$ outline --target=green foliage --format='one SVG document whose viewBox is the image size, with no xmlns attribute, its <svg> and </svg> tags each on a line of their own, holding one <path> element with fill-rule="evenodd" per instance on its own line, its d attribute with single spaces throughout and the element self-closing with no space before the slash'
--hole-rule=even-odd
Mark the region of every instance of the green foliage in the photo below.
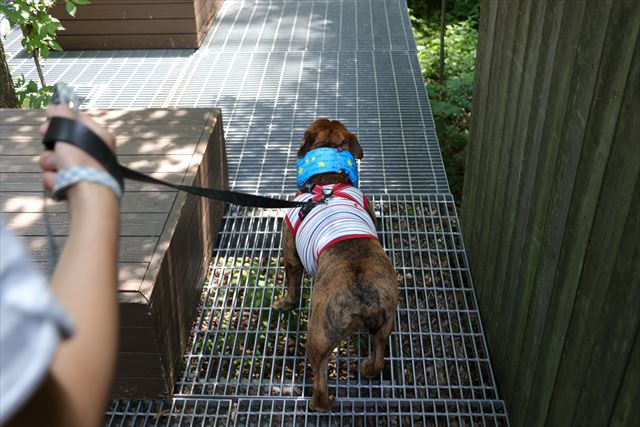
<svg viewBox="0 0 640 427">
<path fill-rule="evenodd" d="M 46 86 L 39 89 L 37 82 L 32 80 L 26 81 L 24 75 L 22 75 L 16 79 L 15 86 L 16 86 L 15 90 L 18 101 L 18 106 L 22 108 L 39 109 L 44 108 L 49 104 L 53 91 L 53 86 Z"/>
<path fill-rule="evenodd" d="M 480 7 L 478 0 L 447 0 L 447 6 L 445 39 L 444 96 L 442 100 L 437 97 L 440 91 L 439 70 L 439 59 L 440 39 L 439 35 L 440 1 L 432 0 L 422 2 L 409 0 L 411 20 L 418 48 L 418 56 L 422 73 L 429 95 L 444 162 L 452 192 L 457 200 L 461 199 L 464 174 L 466 146 L 469 138 L 471 107 L 477 39 L 477 30 Z"/>
<path fill-rule="evenodd" d="M 0 12 L 6 16 L 11 26 L 19 25 L 23 32 L 22 43 L 23 47 L 30 53 L 36 55 L 40 55 L 44 58 L 48 58 L 50 50 L 62 50 L 56 40 L 56 35 L 57 31 L 63 28 L 59 20 L 48 13 L 50 8 L 54 5 L 55 0 L 15 0 L 9 4 L 0 4 Z"/>
<path fill-rule="evenodd" d="M 39 58 L 48 58 L 51 50 L 62 51 L 61 47 L 56 40 L 57 32 L 64 29 L 59 20 L 50 14 L 50 9 L 55 5 L 55 0 L 0 0 L 0 14 L 5 16 L 7 20 L 2 20 L 2 28 L 0 28 L 0 36 L 4 37 L 10 28 L 17 25 L 21 28 L 23 36 L 21 42 L 23 46 L 33 57 L 40 72 Z M 28 81 L 22 76 L 16 80 L 16 93 L 19 104 L 22 108 L 44 108 L 49 102 L 52 91 L 52 86 L 43 86 L 39 88 L 37 83 L 33 81 Z M 90 0 L 65 0 L 66 11 L 74 17 L 78 6 L 88 4 Z"/>
</svg>

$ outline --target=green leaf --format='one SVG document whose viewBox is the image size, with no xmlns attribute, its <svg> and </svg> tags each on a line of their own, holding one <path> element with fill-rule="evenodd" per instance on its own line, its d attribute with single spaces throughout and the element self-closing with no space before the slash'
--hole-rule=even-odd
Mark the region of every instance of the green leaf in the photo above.
<svg viewBox="0 0 640 427">
<path fill-rule="evenodd" d="M 46 25 L 46 29 L 49 34 L 54 34 L 59 30 L 63 29 L 62 25 L 56 20 L 58 22 L 51 22 Z"/>
<path fill-rule="evenodd" d="M 9 19 L 0 18 L 0 37 L 4 38 L 9 32 L 11 29 L 11 24 L 9 23 Z"/>
<path fill-rule="evenodd" d="M 77 10 L 76 6 L 73 2 L 69 1 L 66 1 L 66 9 L 67 11 L 70 15 L 75 17 L 76 11 Z"/>
<path fill-rule="evenodd" d="M 90 0 L 71 0 L 78 5 L 85 5 L 90 4 Z"/>
</svg>

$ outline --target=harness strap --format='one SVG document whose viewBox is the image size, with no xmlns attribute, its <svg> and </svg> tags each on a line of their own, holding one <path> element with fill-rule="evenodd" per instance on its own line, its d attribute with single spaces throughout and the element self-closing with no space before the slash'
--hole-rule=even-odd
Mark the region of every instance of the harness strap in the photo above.
<svg viewBox="0 0 640 427">
<path fill-rule="evenodd" d="M 290 201 L 231 191 L 194 186 L 175 184 L 138 172 L 120 164 L 117 160 L 116 156 L 97 135 L 83 124 L 75 120 L 59 117 L 53 117 L 50 122 L 48 129 L 43 139 L 46 149 L 52 150 L 57 141 L 67 142 L 83 150 L 96 159 L 116 180 L 124 191 L 124 178 L 169 187 L 195 195 L 243 206 L 265 208 L 282 208 L 305 207 L 310 210 L 309 206 L 313 207 L 317 202 L 313 201 L 303 202 Z"/>
<path fill-rule="evenodd" d="M 321 186 L 314 183 L 310 186 L 306 185 L 303 188 L 301 192 L 304 193 L 313 193 L 317 196 L 313 196 L 310 200 L 306 202 L 301 202 L 307 204 L 301 208 L 298 214 L 301 224 L 312 209 L 320 204 L 325 204 L 327 200 L 334 196 L 334 192 L 333 188 L 329 193 L 325 193 Z M 314 191 L 318 186 L 320 189 L 320 193 Z"/>
</svg>

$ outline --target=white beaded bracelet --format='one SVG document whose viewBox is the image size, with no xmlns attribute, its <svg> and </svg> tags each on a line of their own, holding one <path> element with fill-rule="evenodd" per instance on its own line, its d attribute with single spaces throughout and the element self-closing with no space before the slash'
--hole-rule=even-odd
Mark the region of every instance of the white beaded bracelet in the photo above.
<svg viewBox="0 0 640 427">
<path fill-rule="evenodd" d="M 92 182 L 104 185 L 113 191 L 119 202 L 122 198 L 123 191 L 115 178 L 105 171 L 89 167 L 72 167 L 63 169 L 57 172 L 55 185 L 53 191 L 53 197 L 59 200 L 63 200 L 67 189 L 73 185 L 82 182 Z"/>
</svg>

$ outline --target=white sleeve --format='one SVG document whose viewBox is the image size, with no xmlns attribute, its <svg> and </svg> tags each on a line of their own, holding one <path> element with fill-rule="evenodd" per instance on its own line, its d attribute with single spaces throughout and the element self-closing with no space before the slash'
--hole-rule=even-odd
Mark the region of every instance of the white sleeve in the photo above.
<svg viewBox="0 0 640 427">
<path fill-rule="evenodd" d="M 73 326 L 67 314 L 61 307 L 51 292 L 44 277 L 33 266 L 20 241 L 6 229 L 3 220 L 0 216 L 0 425 L 6 423 L 32 396 L 44 379 L 61 340 L 72 333 Z"/>
</svg>

